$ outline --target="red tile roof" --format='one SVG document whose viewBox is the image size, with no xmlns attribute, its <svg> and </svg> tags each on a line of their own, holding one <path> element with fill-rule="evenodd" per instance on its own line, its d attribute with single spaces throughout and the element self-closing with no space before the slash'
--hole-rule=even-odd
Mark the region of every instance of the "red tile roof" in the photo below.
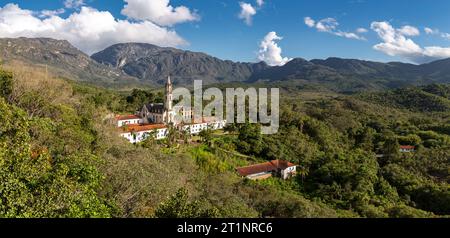
<svg viewBox="0 0 450 238">
<path fill-rule="evenodd" d="M 290 167 L 296 166 L 296 165 L 287 161 L 283 160 L 274 160 L 270 162 L 272 163 L 278 168 L 283 170 Z"/>
<path fill-rule="evenodd" d="M 242 176 L 244 177 L 249 175 L 267 172 L 275 171 L 279 169 L 283 170 L 290 167 L 296 166 L 296 165 L 287 161 L 281 160 L 275 160 L 268 162 L 249 166 L 245 167 L 237 168 L 237 172 Z"/>
<path fill-rule="evenodd" d="M 146 125 L 129 125 L 122 128 L 121 127 L 122 132 L 136 132 L 149 131 L 157 129 L 162 129 L 166 128 L 166 125 L 162 124 L 150 124 Z"/>
<path fill-rule="evenodd" d="M 415 149 L 415 146 L 400 146 L 400 149 L 407 149 L 405 150 Z"/>
<path fill-rule="evenodd" d="M 135 115 L 122 115 L 124 116 L 118 115 L 120 116 L 116 116 L 116 119 L 120 121 L 127 120 L 139 119 L 141 118 Z"/>
</svg>

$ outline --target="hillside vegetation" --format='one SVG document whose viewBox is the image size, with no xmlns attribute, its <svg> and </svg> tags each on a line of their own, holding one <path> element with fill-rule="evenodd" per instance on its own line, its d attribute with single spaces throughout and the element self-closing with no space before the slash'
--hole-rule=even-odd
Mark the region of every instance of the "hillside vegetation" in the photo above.
<svg viewBox="0 0 450 238">
<path fill-rule="evenodd" d="M 361 98 L 364 100 L 378 103 L 387 106 L 404 109 L 417 112 L 450 112 L 450 99 L 449 95 L 450 89 L 449 85 L 439 85 L 433 84 L 428 86 L 404 88 L 382 93 L 361 94 Z"/>
<path fill-rule="evenodd" d="M 193 139 L 196 143 L 184 143 L 181 135 L 175 133 L 164 141 L 148 140 L 138 145 L 132 145 L 118 136 L 116 129 L 109 122 L 111 113 L 132 113 L 141 103 L 162 98 L 158 91 L 136 90 L 126 93 L 84 85 L 48 75 L 40 69 L 20 65 L 0 71 L 0 140 L 0 217 L 437 217 L 450 215 L 450 160 L 450 112 L 444 108 L 449 94 L 447 85 L 438 85 L 427 88 L 415 88 L 389 92 L 407 98 L 413 97 L 416 91 L 431 98 L 418 104 L 406 104 L 407 100 L 392 96 L 386 100 L 374 100 L 385 93 L 351 96 L 335 95 L 323 97 L 317 94 L 299 91 L 290 92 L 282 101 L 281 127 L 278 134 L 267 136 L 260 135 L 258 125 L 245 124 L 228 127 L 224 132 L 213 133 L 208 131 Z M 258 182 L 242 179 L 235 172 L 234 168 L 272 159 L 284 159 L 300 165 L 298 176 L 286 182 L 275 178 Z M 399 145 L 415 145 L 418 149 L 417 153 L 399 154 Z M 377 158 L 375 154 L 384 154 L 384 158 Z"/>
</svg>

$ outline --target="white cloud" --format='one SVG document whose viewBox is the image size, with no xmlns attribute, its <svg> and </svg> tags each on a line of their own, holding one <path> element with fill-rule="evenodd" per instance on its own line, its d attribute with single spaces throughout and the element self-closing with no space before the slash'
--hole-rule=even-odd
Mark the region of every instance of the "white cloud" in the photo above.
<svg viewBox="0 0 450 238">
<path fill-rule="evenodd" d="M 420 34 L 420 32 L 418 28 L 411 26 L 407 25 L 397 30 L 403 35 L 408 36 L 419 36 Z"/>
<path fill-rule="evenodd" d="M 256 15 L 256 10 L 251 4 L 243 2 L 240 2 L 241 11 L 239 15 L 239 18 L 244 20 L 247 25 L 251 25 L 253 16 Z"/>
<path fill-rule="evenodd" d="M 126 3 L 124 9 L 120 12 L 124 15 L 132 19 L 137 20 L 147 20 L 152 22 L 161 26 L 172 26 L 180 23 L 192 21 L 197 21 L 201 18 L 196 13 L 191 11 L 188 7 L 182 6 L 174 7 L 170 5 L 170 0 L 124 0 Z"/>
<path fill-rule="evenodd" d="M 441 33 L 441 37 L 446 39 L 449 40 L 450 40 L 450 33 Z"/>
<path fill-rule="evenodd" d="M 76 8 L 80 8 L 80 7 L 85 5 L 84 0 L 65 0 L 64 2 L 64 6 L 67 8 L 71 8 L 69 9 Z"/>
<path fill-rule="evenodd" d="M 333 33 L 334 34 L 338 36 L 343 37 L 350 39 L 363 40 L 365 40 L 365 38 L 356 34 L 357 33 L 349 32 L 338 31 Z"/>
<path fill-rule="evenodd" d="M 281 46 L 280 48 L 276 42 L 276 41 L 281 40 L 284 38 L 278 36 L 276 32 L 269 32 L 261 42 L 260 44 L 260 48 L 258 56 L 258 59 L 267 63 L 268 65 L 273 66 L 281 66 L 285 64 L 291 60 L 290 58 L 284 57 L 282 55 L 282 51 Z"/>
<path fill-rule="evenodd" d="M 330 32 L 334 31 L 339 24 L 336 20 L 337 19 L 331 18 L 326 18 L 317 22 L 316 27 L 317 30 L 323 32 Z"/>
<path fill-rule="evenodd" d="M 378 44 L 373 47 L 374 49 L 382 52 L 390 56 L 399 56 L 407 59 L 413 62 L 418 63 L 430 62 L 431 61 L 450 57 L 450 48 L 446 48 L 442 47 L 434 46 L 425 47 L 423 48 L 417 44 L 411 39 L 406 36 L 418 35 L 413 32 L 403 31 L 404 27 L 400 29 L 395 29 L 390 23 L 386 22 L 373 22 L 371 25 L 371 29 L 375 31 L 383 42 Z"/>
<path fill-rule="evenodd" d="M 434 60 L 448 58 L 450 57 L 450 47 L 446 48 L 444 47 L 432 46 L 430 47 L 425 47 L 424 50 L 424 55 L 432 60 Z"/>
<path fill-rule="evenodd" d="M 340 30 L 337 29 L 339 25 L 338 21 L 336 19 L 332 18 L 326 18 L 319 21 L 316 21 L 310 17 L 305 17 L 304 20 L 305 25 L 306 25 L 311 28 L 315 28 L 317 31 L 322 32 L 330 33 L 337 36 L 346 38 L 351 39 L 362 40 L 366 40 L 363 36 L 357 35 L 359 34 L 367 32 L 367 30 L 363 28 L 358 28 L 356 32 L 357 33 L 352 32 L 348 32 Z"/>
<path fill-rule="evenodd" d="M 424 29 L 425 33 L 429 35 L 430 34 L 438 34 L 439 32 L 440 31 L 436 29 L 432 29 L 428 27 L 425 27 Z"/>
<path fill-rule="evenodd" d="M 241 19 L 249 26 L 253 25 L 252 24 L 253 18 L 262 7 L 265 3 L 264 0 L 256 0 L 256 6 L 255 8 L 252 4 L 245 2 L 239 2 L 240 7 L 241 9 L 239 15 L 238 14 L 239 19 Z"/>
<path fill-rule="evenodd" d="M 0 9 L 0 37 L 49 37 L 63 40 L 67 40 L 75 46 L 85 52 L 90 54 L 103 49 L 113 44 L 128 42 L 138 42 L 149 43 L 164 46 L 177 46 L 186 44 L 188 43 L 174 31 L 157 25 L 149 21 L 133 22 L 125 20 L 116 20 L 110 12 L 106 11 L 100 11 L 96 9 L 88 7 L 81 7 L 80 11 L 73 13 L 65 19 L 55 15 L 42 19 L 35 16 L 32 11 L 20 8 L 17 4 L 8 4 Z"/>
<path fill-rule="evenodd" d="M 371 25 L 371 29 L 374 30 L 383 41 L 383 43 L 378 44 L 374 46 L 375 49 L 383 52 L 391 56 L 401 55 L 405 56 L 412 55 L 419 55 L 423 52 L 420 46 L 419 46 L 410 39 L 406 38 L 402 33 L 396 30 L 387 22 L 373 22 Z"/>
<path fill-rule="evenodd" d="M 39 13 L 39 17 L 43 18 L 48 17 L 60 15 L 64 13 L 65 13 L 65 9 L 61 8 L 62 9 L 52 10 L 43 10 Z"/>
<path fill-rule="evenodd" d="M 355 31 L 358 33 L 366 33 L 369 31 L 365 28 L 359 28 Z"/>
<path fill-rule="evenodd" d="M 425 27 L 424 30 L 425 31 L 427 35 L 438 35 L 443 38 L 449 40 L 450 40 L 450 33 L 442 32 L 438 29 L 434 29 L 427 27 Z"/>
<path fill-rule="evenodd" d="M 311 28 L 315 27 L 315 20 L 314 20 L 310 17 L 305 17 L 304 20 L 305 24 L 309 27 Z"/>
<path fill-rule="evenodd" d="M 256 2 L 259 7 L 262 7 L 264 4 L 265 3 L 264 0 L 257 0 Z"/>
</svg>

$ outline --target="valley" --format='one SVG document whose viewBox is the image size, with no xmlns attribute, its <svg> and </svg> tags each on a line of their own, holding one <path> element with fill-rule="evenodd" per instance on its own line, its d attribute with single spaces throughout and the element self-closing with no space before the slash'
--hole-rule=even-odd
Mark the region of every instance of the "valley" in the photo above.
<svg viewBox="0 0 450 238">
<path fill-rule="evenodd" d="M 205 133 L 189 139 L 194 143 L 186 143 L 180 135 L 175 134 L 175 140 L 146 140 L 135 145 L 118 136 L 116 127 L 103 119 L 110 114 L 130 114 L 145 103 L 162 101 L 164 96 L 160 87 L 145 88 L 130 90 L 118 90 L 67 79 L 30 64 L 17 64 L 13 67 L 4 64 L 0 76 L 0 148 L 2 201 L 15 201 L 1 205 L 0 212 L 4 217 L 161 217 L 183 218 L 208 217 L 289 217 L 302 218 L 325 217 L 389 217 L 393 218 L 418 217 L 448 217 L 450 213 L 449 175 L 450 141 L 449 84 L 434 84 L 368 92 L 345 94 L 326 89 L 295 87 L 280 83 L 281 101 L 280 132 L 274 135 L 261 135 L 258 124 L 245 124 L 226 127 L 222 133 Z M 297 176 L 287 181 L 274 177 L 261 181 L 244 180 L 235 169 L 277 159 L 286 160 L 298 165 Z M 415 151 L 411 153 L 400 153 L 400 146 L 414 146 Z M 263 81 L 252 84 L 263 86 Z M 269 86 L 278 84 L 270 81 Z"/>
<path fill-rule="evenodd" d="M 432 1 L 342 0 L 290 1 L 268 0 L 123 0 L 109 1 L 87 0 L 4 0 L 0 6 L 0 226 L 15 235 L 31 232 L 35 235 L 73 235 L 138 237 L 145 235 L 223 237 L 239 235 L 265 237 L 298 237 L 310 233 L 318 236 L 345 237 L 371 235 L 382 237 L 398 232 L 401 237 L 423 233 L 425 237 L 448 231 L 450 213 L 450 0 Z"/>
</svg>

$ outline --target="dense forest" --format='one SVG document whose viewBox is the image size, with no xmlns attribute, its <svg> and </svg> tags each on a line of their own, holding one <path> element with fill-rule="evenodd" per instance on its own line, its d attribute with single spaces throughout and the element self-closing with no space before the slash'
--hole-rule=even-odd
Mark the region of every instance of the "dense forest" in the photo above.
<svg viewBox="0 0 450 238">
<path fill-rule="evenodd" d="M 206 131 L 193 138 L 174 132 L 164 141 L 147 140 L 135 146 L 120 137 L 109 119 L 115 113 L 132 113 L 144 103 L 162 100 L 162 93 L 157 89 L 122 91 L 101 88 L 53 77 L 38 69 L 22 65 L 4 68 L 0 72 L 0 198 L 0 217 L 275 217 L 380 217 L 384 218 L 429 217 L 450 217 L 450 86 L 445 84 L 403 88 L 390 91 L 361 93 L 344 95 L 328 92 L 319 93 L 299 88 L 282 91 L 280 132 L 274 135 L 261 135 L 257 124 L 231 125 L 222 132 Z M 234 168 L 273 159 L 284 159 L 299 165 L 297 177 L 287 181 L 273 178 L 263 181 L 249 181 L 238 176 Z M 414 153 L 399 153 L 399 145 L 414 145 L 418 150 Z"/>
</svg>

